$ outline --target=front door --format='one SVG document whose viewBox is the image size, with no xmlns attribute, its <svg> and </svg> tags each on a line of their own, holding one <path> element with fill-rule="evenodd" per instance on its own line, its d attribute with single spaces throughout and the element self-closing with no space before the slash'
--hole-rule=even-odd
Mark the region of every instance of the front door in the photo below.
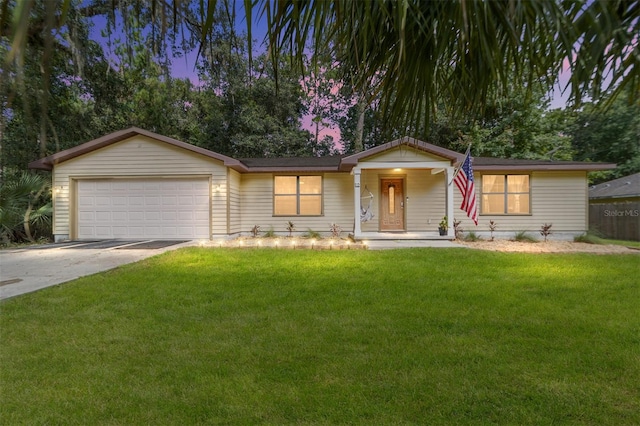
<svg viewBox="0 0 640 426">
<path fill-rule="evenodd" d="M 380 231 L 405 231 L 404 204 L 404 190 L 403 186 L 404 180 L 401 178 L 385 178 L 381 180 Z"/>
</svg>

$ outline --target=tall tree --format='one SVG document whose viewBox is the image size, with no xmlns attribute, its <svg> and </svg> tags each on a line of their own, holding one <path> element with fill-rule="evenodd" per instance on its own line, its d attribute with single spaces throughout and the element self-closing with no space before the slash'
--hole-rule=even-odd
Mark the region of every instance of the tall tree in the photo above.
<svg viewBox="0 0 640 426">
<path fill-rule="evenodd" d="M 281 53 L 290 51 L 302 67 L 308 41 L 324 52 L 328 50 L 338 59 L 348 74 L 356 76 L 355 86 L 361 94 L 372 88 L 371 99 L 381 96 L 385 120 L 400 130 L 420 128 L 423 122 L 428 122 L 443 96 L 454 100 L 446 107 L 460 115 L 481 111 L 491 94 L 503 95 L 512 82 L 524 88 L 541 79 L 549 90 L 555 82 L 558 72 L 567 61 L 571 69 L 570 91 L 577 105 L 586 94 L 596 98 L 608 89 L 629 89 L 630 96 L 637 96 L 640 86 L 640 18 L 640 0 L 569 0 L 561 2 L 554 0 L 522 1 L 505 0 L 485 1 L 454 0 L 433 2 L 419 0 L 335 1 L 262 0 L 255 3 L 245 0 L 246 19 L 251 39 L 253 9 L 257 8 L 267 17 L 273 65 L 278 64 Z M 215 22 L 216 6 L 222 4 L 229 16 L 234 16 L 234 3 L 227 0 L 203 2 L 176 0 L 151 0 L 147 3 L 135 0 L 95 1 L 83 9 L 91 9 L 97 5 L 111 9 L 113 13 L 125 11 L 147 16 L 154 35 L 179 34 L 182 28 L 192 24 L 201 28 L 201 47 Z M 20 2 L 5 1 L 1 10 L 0 25 L 3 34 L 7 34 L 11 50 L 5 61 L 12 62 L 22 57 L 31 32 L 27 30 L 32 10 L 42 3 L 30 1 Z M 44 38 L 54 37 L 52 28 L 60 28 L 68 19 L 68 12 L 75 3 L 71 0 L 49 2 Z M 43 57 L 43 67 L 49 62 Z"/>
<path fill-rule="evenodd" d="M 572 146 L 576 153 L 575 158 L 582 161 L 599 161 L 616 163 L 618 167 L 614 170 L 593 175 L 596 182 L 613 179 L 635 173 L 640 172 L 640 102 L 630 103 L 619 97 L 611 105 L 605 112 L 594 103 L 586 104 L 584 108 L 576 114 L 575 123 L 570 129 L 570 134 L 572 138 Z"/>
</svg>

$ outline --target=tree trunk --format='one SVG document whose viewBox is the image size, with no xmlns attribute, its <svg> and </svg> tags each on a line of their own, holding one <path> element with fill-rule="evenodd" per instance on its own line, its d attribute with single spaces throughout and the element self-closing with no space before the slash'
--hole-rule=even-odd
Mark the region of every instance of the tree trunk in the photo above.
<svg viewBox="0 0 640 426">
<path fill-rule="evenodd" d="M 25 232 L 26 237 L 31 243 L 36 242 L 32 235 L 30 227 L 30 216 L 33 209 L 33 204 L 31 200 L 30 200 L 26 211 L 23 218 L 23 225 Z M 44 185 L 37 193 L 33 199 L 33 201 L 37 200 L 42 194 L 44 190 Z"/>
<path fill-rule="evenodd" d="M 354 143 L 354 150 L 356 153 L 364 150 L 363 141 L 364 125 L 364 121 L 366 109 L 366 104 L 364 96 L 361 96 L 358 101 L 357 106 L 357 110 L 358 118 Z"/>
</svg>

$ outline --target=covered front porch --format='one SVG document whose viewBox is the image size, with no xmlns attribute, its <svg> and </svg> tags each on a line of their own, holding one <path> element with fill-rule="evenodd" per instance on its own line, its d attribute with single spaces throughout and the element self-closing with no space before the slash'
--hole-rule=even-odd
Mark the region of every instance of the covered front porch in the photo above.
<svg viewBox="0 0 640 426">
<path fill-rule="evenodd" d="M 354 235 L 355 239 L 378 240 L 450 240 L 455 239 L 454 224 L 454 185 L 452 181 L 456 164 L 464 157 L 459 153 L 409 138 L 405 138 L 342 159 L 342 163 L 350 166 L 353 179 L 354 213 L 355 222 Z M 438 227 L 443 220 L 447 225 L 445 235 L 440 235 Z"/>
</svg>

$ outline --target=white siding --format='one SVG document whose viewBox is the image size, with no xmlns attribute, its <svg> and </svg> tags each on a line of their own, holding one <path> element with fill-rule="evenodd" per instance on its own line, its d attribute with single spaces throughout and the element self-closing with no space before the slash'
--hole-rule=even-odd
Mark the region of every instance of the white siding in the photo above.
<svg viewBox="0 0 640 426">
<path fill-rule="evenodd" d="M 462 226 L 465 231 L 472 231 L 489 232 L 488 224 L 491 219 L 497 223 L 497 231 L 508 231 L 512 232 L 527 231 L 536 234 L 544 223 L 553 223 L 552 232 L 579 233 L 588 230 L 587 215 L 587 205 L 588 201 L 586 172 L 581 171 L 569 172 L 549 172 L 541 171 L 531 173 L 530 183 L 531 189 L 531 215 L 479 215 L 479 222 L 477 227 L 466 217 L 466 213 L 459 209 L 461 198 L 458 189 L 454 188 L 454 204 L 455 218 L 462 220 Z M 481 174 L 476 172 L 475 176 L 477 200 L 481 201 Z M 502 174 L 505 172 L 483 172 L 487 174 Z M 482 207 L 479 203 L 479 213 Z"/>
<path fill-rule="evenodd" d="M 229 181 L 229 233 L 233 234 L 242 232 L 241 211 L 241 182 L 242 176 L 237 172 L 235 170 L 229 169 L 228 179 Z"/>
<path fill-rule="evenodd" d="M 362 160 L 361 163 L 372 162 L 381 162 L 385 161 L 392 162 L 403 162 L 436 161 L 449 161 L 441 157 L 407 146 L 400 146 L 400 147 L 386 151 L 377 155 L 374 155 Z"/>
<path fill-rule="evenodd" d="M 139 135 L 56 165 L 53 175 L 55 218 L 53 234 L 58 235 L 67 235 L 74 236 L 75 205 L 76 201 L 74 181 L 85 178 L 150 177 L 197 176 L 211 178 L 212 192 L 212 218 L 211 229 L 214 234 L 227 234 L 226 168 L 220 161 L 204 157 L 150 138 Z"/>
<path fill-rule="evenodd" d="M 260 226 L 262 232 L 271 228 L 278 233 L 286 233 L 286 221 L 291 221 L 295 224 L 297 232 L 305 232 L 311 229 L 318 232 L 328 233 L 330 223 L 335 223 L 342 227 L 344 232 L 352 232 L 354 211 L 353 198 L 353 177 L 347 173 L 323 173 L 323 202 L 324 214 L 320 216 L 309 217 L 299 216 L 273 216 L 273 178 L 275 174 L 270 173 L 242 174 L 242 190 L 240 199 L 241 211 L 241 232 L 247 233 L 256 225 Z"/>
</svg>

